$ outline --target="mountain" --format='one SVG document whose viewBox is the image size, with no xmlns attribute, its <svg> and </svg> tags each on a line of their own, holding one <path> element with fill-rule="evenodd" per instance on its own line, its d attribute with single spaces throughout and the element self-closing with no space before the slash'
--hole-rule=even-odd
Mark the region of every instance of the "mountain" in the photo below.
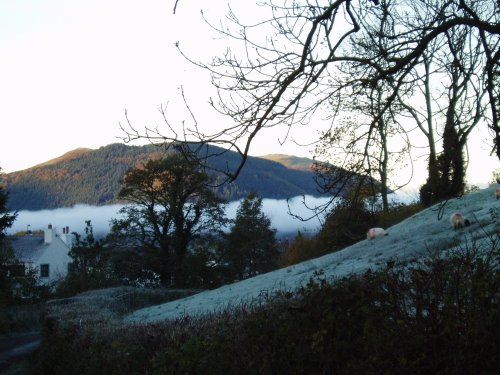
<svg viewBox="0 0 500 375">
<path fill-rule="evenodd" d="M 165 149 L 154 145 L 136 146 L 121 144 L 111 144 L 95 150 L 83 148 L 76 149 L 56 158 L 27 169 L 2 175 L 2 183 L 9 194 L 8 205 L 10 210 L 35 210 L 68 207 L 76 204 L 103 205 L 117 203 L 116 197 L 122 186 L 122 179 L 127 171 L 140 165 L 149 159 L 166 155 Z M 283 199 L 301 195 L 321 196 L 316 189 L 313 172 L 309 170 L 288 168 L 276 161 L 253 157 L 249 157 L 238 179 L 233 183 L 220 186 L 217 193 L 228 201 L 240 199 L 254 189 L 264 198 Z M 210 160 L 210 166 L 216 169 L 234 168 L 239 162 L 239 156 L 236 152 L 227 151 L 211 146 L 210 152 L 221 155 Z"/>
<path fill-rule="evenodd" d="M 495 245 L 498 250 L 498 231 L 500 227 L 500 200 L 495 199 L 495 190 L 498 185 L 455 199 L 451 199 L 444 205 L 440 203 L 421 211 L 386 230 L 389 235 L 371 240 L 363 240 L 340 251 L 261 275 L 171 302 L 138 310 L 126 317 L 126 321 L 145 323 L 200 315 L 223 309 L 229 306 L 237 306 L 241 303 L 246 306 L 250 306 L 254 303 L 266 303 L 266 297 L 279 290 L 290 291 L 305 285 L 312 279 L 319 280 L 318 275 L 329 280 L 338 279 L 353 273 L 362 273 L 370 269 L 386 268 L 389 261 L 395 262 L 396 267 L 416 259 L 423 259 L 434 255 L 445 256 L 447 251 L 471 251 L 473 247 L 486 251 L 491 250 Z M 471 222 L 471 226 L 455 231 L 448 220 L 453 212 L 462 212 Z"/>
</svg>

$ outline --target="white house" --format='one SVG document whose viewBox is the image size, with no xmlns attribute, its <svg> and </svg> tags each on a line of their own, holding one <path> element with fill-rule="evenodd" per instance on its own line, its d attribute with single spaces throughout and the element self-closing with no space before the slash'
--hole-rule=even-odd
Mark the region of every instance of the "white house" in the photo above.
<svg viewBox="0 0 500 375">
<path fill-rule="evenodd" d="M 75 241 L 74 235 L 70 234 L 68 227 L 63 227 L 61 231 L 54 228 L 49 224 L 43 235 L 30 234 L 19 236 L 9 236 L 10 242 L 17 258 L 27 268 L 32 268 L 36 269 L 41 283 L 47 285 L 59 280 L 67 275 L 68 271 L 68 265 L 72 260 L 69 255 L 69 253 Z"/>
</svg>

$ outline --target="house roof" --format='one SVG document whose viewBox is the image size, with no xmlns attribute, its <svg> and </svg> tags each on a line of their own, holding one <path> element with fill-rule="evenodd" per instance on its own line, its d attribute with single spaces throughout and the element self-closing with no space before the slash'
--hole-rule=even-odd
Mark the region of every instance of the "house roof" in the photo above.
<svg viewBox="0 0 500 375">
<path fill-rule="evenodd" d="M 43 251 L 46 246 L 44 243 L 44 235 L 26 235 L 24 236 L 7 236 L 7 238 L 10 242 L 14 251 L 16 257 L 19 261 L 24 262 L 35 262 L 43 253 Z"/>
</svg>

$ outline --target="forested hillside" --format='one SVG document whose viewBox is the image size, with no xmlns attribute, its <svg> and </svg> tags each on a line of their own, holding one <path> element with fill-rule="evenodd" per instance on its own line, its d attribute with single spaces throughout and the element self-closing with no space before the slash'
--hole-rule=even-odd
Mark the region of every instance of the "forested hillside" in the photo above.
<svg viewBox="0 0 500 375">
<path fill-rule="evenodd" d="M 277 154 L 270 154 L 261 156 L 260 157 L 265 159 L 274 161 L 279 163 L 283 165 L 288 168 L 292 169 L 310 171 L 313 164 L 313 160 L 309 158 L 303 157 L 299 157 L 291 155 Z"/>
<path fill-rule="evenodd" d="M 132 146 L 121 144 L 112 144 L 95 150 L 87 149 L 78 149 L 71 151 L 60 157 L 28 169 L 3 175 L 2 182 L 9 193 L 8 205 L 10 210 L 35 210 L 65 207 L 80 203 L 95 205 L 103 205 L 117 202 L 116 198 L 121 186 L 122 178 L 129 169 L 139 166 L 148 159 L 160 156 L 167 151 L 154 145 Z M 313 179 L 314 175 L 312 171 L 290 169 L 279 163 L 261 158 L 250 157 L 241 174 L 234 183 L 224 185 L 218 188 L 220 195 L 227 200 L 235 200 L 246 196 L 248 192 L 254 190 L 264 198 L 284 199 L 304 194 L 319 196 Z M 214 167 L 220 169 L 237 165 L 238 157 L 235 152 L 228 152 L 211 162 Z"/>
</svg>

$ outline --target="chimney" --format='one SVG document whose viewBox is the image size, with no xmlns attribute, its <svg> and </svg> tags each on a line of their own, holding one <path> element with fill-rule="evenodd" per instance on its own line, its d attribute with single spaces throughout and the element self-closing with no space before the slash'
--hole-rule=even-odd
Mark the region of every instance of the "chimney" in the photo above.
<svg viewBox="0 0 500 375">
<path fill-rule="evenodd" d="M 71 248 L 73 245 L 73 238 L 72 234 L 70 234 L 69 228 L 70 227 L 66 226 L 64 227 L 63 228 L 63 233 L 60 237 L 63 242 L 69 247 Z"/>
<path fill-rule="evenodd" d="M 53 236 L 53 232 L 52 225 L 50 224 L 48 224 L 48 228 L 45 231 L 44 242 L 45 244 L 49 244 L 52 242 Z"/>
</svg>

